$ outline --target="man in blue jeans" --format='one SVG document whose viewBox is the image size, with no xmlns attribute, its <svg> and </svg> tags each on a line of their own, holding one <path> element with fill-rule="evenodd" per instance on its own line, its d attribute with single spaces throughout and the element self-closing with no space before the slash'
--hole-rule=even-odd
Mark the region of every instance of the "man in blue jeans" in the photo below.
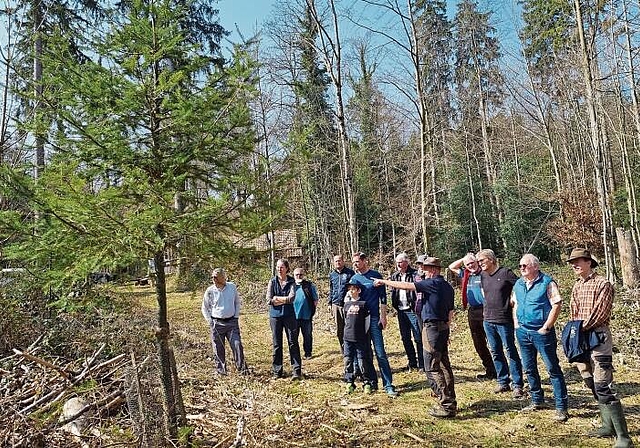
<svg viewBox="0 0 640 448">
<path fill-rule="evenodd" d="M 510 297 L 512 290 L 517 278 L 511 270 L 499 266 L 494 252 L 490 249 L 484 249 L 477 253 L 476 258 L 482 270 L 481 275 L 481 282 L 485 303 L 483 313 L 485 331 L 497 375 L 498 384 L 494 392 L 499 393 L 511 391 L 511 382 L 513 382 L 513 398 L 518 399 L 524 398 L 523 386 L 522 363 L 515 342 L 513 315 Z M 504 354 L 505 348 L 509 360 L 508 364 Z"/>
<path fill-rule="evenodd" d="M 538 258 L 531 254 L 526 254 L 521 258 L 519 266 L 522 276 L 515 283 L 512 294 L 512 300 L 517 339 L 520 347 L 524 369 L 527 375 L 531 393 L 531 404 L 523 409 L 524 413 L 544 409 L 544 396 L 537 364 L 537 356 L 539 352 L 549 374 L 555 400 L 556 413 L 553 420 L 564 423 L 568 418 L 568 404 L 567 389 L 563 373 L 560 367 L 557 352 L 557 340 L 554 325 L 560 313 L 562 301 L 556 282 L 549 276 L 541 272 Z"/>
<path fill-rule="evenodd" d="M 391 298 L 392 306 L 396 309 L 397 313 L 400 335 L 408 360 L 407 371 L 417 370 L 424 371 L 423 348 L 421 332 L 421 327 L 419 323 L 419 317 L 416 312 L 416 292 L 396 288 L 392 288 L 391 293 Z M 396 260 L 397 270 L 390 276 L 390 280 L 404 282 L 414 282 L 417 271 L 409 265 L 409 258 L 407 254 L 403 252 L 396 256 Z"/>
<path fill-rule="evenodd" d="M 357 273 L 352 277 L 353 282 L 358 282 L 362 285 L 361 300 L 365 301 L 370 311 L 370 334 L 377 360 L 385 391 L 390 397 L 394 398 L 398 396 L 392 381 L 392 374 L 384 345 L 384 341 L 382 331 L 387 325 L 387 303 L 386 290 L 384 285 L 375 287 L 373 283 L 375 279 L 382 279 L 381 274 L 377 271 L 369 269 L 368 260 L 366 254 L 359 252 L 352 255 L 352 263 Z"/>
</svg>

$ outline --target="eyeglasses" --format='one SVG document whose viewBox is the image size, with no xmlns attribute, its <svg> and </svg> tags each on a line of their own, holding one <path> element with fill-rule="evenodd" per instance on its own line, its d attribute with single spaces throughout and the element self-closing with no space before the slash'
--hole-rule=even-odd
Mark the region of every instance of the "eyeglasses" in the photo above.
<svg viewBox="0 0 640 448">
<path fill-rule="evenodd" d="M 525 269 L 529 266 L 526 264 L 520 264 L 519 267 L 521 269 Z"/>
</svg>

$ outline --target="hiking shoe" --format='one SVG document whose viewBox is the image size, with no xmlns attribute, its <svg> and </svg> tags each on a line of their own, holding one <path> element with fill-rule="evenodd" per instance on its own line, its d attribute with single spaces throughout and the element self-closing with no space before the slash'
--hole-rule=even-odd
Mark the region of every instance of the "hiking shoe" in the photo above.
<svg viewBox="0 0 640 448">
<path fill-rule="evenodd" d="M 532 403 L 522 409 L 519 411 L 525 413 L 538 411 L 544 409 L 545 407 L 544 403 Z"/>
<path fill-rule="evenodd" d="M 511 390 L 510 386 L 508 384 L 502 385 L 499 384 L 494 390 L 494 393 L 497 394 L 507 392 Z"/>
<path fill-rule="evenodd" d="M 569 416 L 567 410 L 563 410 L 559 409 L 555 411 L 555 414 L 553 418 L 556 422 L 565 422 L 568 420 Z"/>
<path fill-rule="evenodd" d="M 451 418 L 455 417 L 456 413 L 455 411 L 450 411 L 445 409 L 441 406 L 436 406 L 432 408 L 427 412 L 431 415 L 431 416 L 439 418 Z"/>
<path fill-rule="evenodd" d="M 292 383 L 293 382 L 297 382 L 302 380 L 303 379 L 302 374 L 298 374 L 293 374 L 291 378 Z"/>
<path fill-rule="evenodd" d="M 525 394 L 522 388 L 516 386 L 513 391 L 513 398 L 516 399 L 523 399 L 525 398 Z"/>
<path fill-rule="evenodd" d="M 395 398 L 399 395 L 393 386 L 391 386 L 385 389 L 385 390 L 388 396 L 392 398 Z"/>
<path fill-rule="evenodd" d="M 356 388 L 355 384 L 351 383 L 352 384 L 348 384 L 346 389 L 346 393 L 349 394 L 353 393 L 356 389 Z"/>
<path fill-rule="evenodd" d="M 476 379 L 483 381 L 496 379 L 496 374 L 488 373 L 481 373 L 476 375 Z"/>
<path fill-rule="evenodd" d="M 367 384 L 365 386 L 364 384 L 363 390 L 364 394 L 372 394 L 373 392 L 371 385 Z"/>
</svg>

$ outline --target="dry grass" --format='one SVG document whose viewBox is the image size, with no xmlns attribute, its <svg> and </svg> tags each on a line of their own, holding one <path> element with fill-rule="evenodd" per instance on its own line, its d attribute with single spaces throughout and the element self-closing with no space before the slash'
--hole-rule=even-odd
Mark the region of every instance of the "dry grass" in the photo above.
<svg viewBox="0 0 640 448">
<path fill-rule="evenodd" d="M 481 371 L 481 365 L 472 347 L 465 314 L 458 313 L 450 347 L 459 409 L 458 417 L 449 421 L 431 418 L 426 412 L 434 403 L 424 375 L 401 371 L 407 362 L 401 345 L 395 316 L 389 319 L 390 325 L 385 331 L 385 343 L 394 375 L 394 383 L 401 395 L 395 400 L 380 392 L 365 397 L 360 391 L 346 397 L 341 379 L 342 361 L 337 340 L 333 334 L 328 310 L 321 306 L 315 318 L 314 339 L 314 358 L 303 362 L 304 381 L 293 383 L 286 379 L 273 380 L 270 375 L 271 337 L 266 311 L 245 313 L 241 318 L 241 330 L 246 356 L 253 373 L 246 377 L 233 373 L 223 378 L 214 376 L 208 330 L 200 313 L 201 297 L 199 293 L 170 294 L 170 317 L 189 422 L 194 429 L 193 441 L 196 446 L 227 447 L 233 444 L 239 424 L 246 446 L 276 447 L 287 446 L 353 446 L 508 447 L 610 447 L 611 439 L 589 439 L 584 435 L 598 423 L 598 408 L 584 388 L 576 371 L 563 364 L 569 390 L 570 418 L 564 425 L 553 422 L 553 408 L 532 414 L 518 413 L 529 402 L 512 400 L 510 394 L 493 395 L 494 382 L 479 382 L 474 376 Z M 616 386 L 626 408 L 629 427 L 633 438 L 638 439 L 640 400 L 640 375 L 636 369 L 620 363 L 621 357 L 616 357 Z M 544 366 L 540 366 L 547 401 L 553 398 Z M 154 302 L 149 289 L 149 295 L 142 302 L 152 309 Z"/>
</svg>

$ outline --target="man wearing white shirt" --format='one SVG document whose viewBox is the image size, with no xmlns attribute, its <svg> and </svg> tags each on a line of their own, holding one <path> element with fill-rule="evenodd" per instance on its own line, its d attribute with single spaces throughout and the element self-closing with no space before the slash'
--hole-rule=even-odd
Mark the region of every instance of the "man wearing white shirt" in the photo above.
<svg viewBox="0 0 640 448">
<path fill-rule="evenodd" d="M 249 373 L 245 361 L 238 320 L 241 306 L 240 298 L 235 284 L 227 281 L 226 272 L 221 268 L 215 268 L 211 275 L 214 284 L 208 287 L 204 294 L 202 306 L 202 314 L 210 327 L 213 350 L 216 363 L 216 372 L 221 375 L 226 375 L 227 371 L 225 352 L 225 338 L 229 341 L 237 370 L 243 374 Z"/>
</svg>

